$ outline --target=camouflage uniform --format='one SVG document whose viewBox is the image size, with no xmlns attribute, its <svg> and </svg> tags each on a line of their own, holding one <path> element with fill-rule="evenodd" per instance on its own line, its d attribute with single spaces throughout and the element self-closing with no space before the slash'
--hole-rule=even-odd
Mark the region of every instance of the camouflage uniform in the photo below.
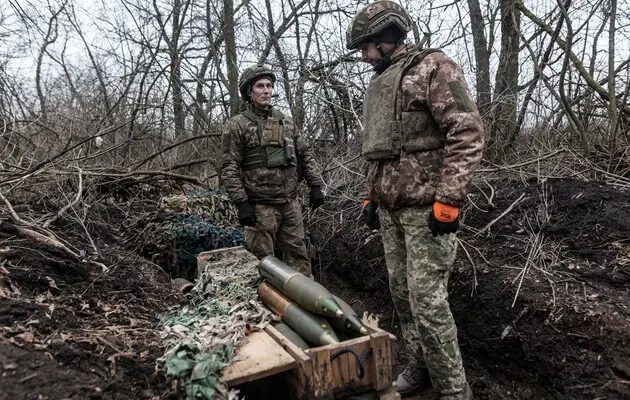
<svg viewBox="0 0 630 400">
<path fill-rule="evenodd" d="M 455 234 L 433 237 L 426 227 L 427 216 L 432 206 L 422 207 L 409 207 L 394 211 L 381 209 L 382 233 L 391 294 L 400 321 L 403 334 L 408 348 L 408 352 L 418 368 L 429 368 L 434 387 L 439 393 L 446 394 L 458 393 L 465 386 L 466 380 L 458 345 L 456 327 L 449 307 L 447 286 L 449 277 L 456 253 L 457 243 Z"/>
<path fill-rule="evenodd" d="M 249 149 L 256 148 L 261 145 L 258 131 L 260 123 L 272 116 L 272 109 L 260 110 L 250 104 L 250 111 L 261 120 L 255 123 L 242 112 L 228 120 L 223 132 L 221 178 L 232 202 L 237 203 L 246 202 L 253 203 L 257 226 L 245 228 L 245 242 L 253 253 L 259 258 L 274 254 L 274 241 L 278 244 L 287 263 L 307 276 L 311 274 L 310 262 L 304 242 L 304 230 L 300 206 L 297 200 L 298 176 L 295 163 L 286 166 L 272 167 L 243 168 L 245 152 Z M 316 172 L 316 162 L 312 151 L 302 136 L 300 136 L 291 118 L 282 116 L 285 137 L 292 139 L 298 156 L 301 160 L 303 168 L 303 176 L 310 187 L 323 185 L 321 178 Z"/>
<path fill-rule="evenodd" d="M 441 51 L 426 53 L 419 63 L 410 66 L 403 75 L 398 86 L 389 84 L 396 89 L 402 119 L 402 143 L 396 156 L 368 157 L 367 182 L 369 197 L 380 205 L 384 248 L 392 296 L 410 352 L 417 355 L 418 367 L 428 367 L 435 392 L 444 398 L 469 392 L 457 340 L 457 331 L 448 303 L 447 284 L 456 254 L 456 235 L 433 237 L 427 227 L 427 217 L 435 200 L 458 207 L 464 203 L 473 172 L 481 159 L 483 147 L 483 125 L 477 109 L 472 100 L 461 68 Z M 383 106 L 383 99 L 370 99 L 370 94 L 381 76 L 377 73 L 367 90 L 364 112 L 364 127 L 372 126 L 367 120 L 391 117 L 392 109 Z M 418 49 L 403 45 L 393 54 L 390 69 L 418 54 Z M 416 144 L 412 151 L 404 145 L 406 140 Z M 406 121 L 417 128 L 408 130 L 405 126 Z"/>
</svg>

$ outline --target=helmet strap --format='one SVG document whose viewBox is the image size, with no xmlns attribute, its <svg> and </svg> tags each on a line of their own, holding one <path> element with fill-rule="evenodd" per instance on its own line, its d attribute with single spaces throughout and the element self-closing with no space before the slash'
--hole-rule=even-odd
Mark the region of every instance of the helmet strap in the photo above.
<svg viewBox="0 0 630 400">
<path fill-rule="evenodd" d="M 383 72 L 390 66 L 392 61 L 391 57 L 396 50 L 403 43 L 403 39 L 395 43 L 395 47 L 387 53 L 385 53 L 381 46 L 381 41 L 374 41 L 375 46 L 381 55 L 381 59 L 373 68 L 374 71 L 379 74 Z"/>
</svg>

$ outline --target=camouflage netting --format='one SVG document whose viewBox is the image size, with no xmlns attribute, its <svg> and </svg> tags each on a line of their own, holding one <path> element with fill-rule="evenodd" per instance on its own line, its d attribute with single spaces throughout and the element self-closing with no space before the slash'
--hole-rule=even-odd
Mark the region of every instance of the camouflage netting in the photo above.
<svg viewBox="0 0 630 400">
<path fill-rule="evenodd" d="M 173 195 L 162 199 L 157 210 L 150 213 L 145 213 L 128 223 L 124 224 L 128 245 L 138 249 L 139 253 L 148 258 L 168 272 L 173 277 L 182 277 L 193 281 L 196 277 L 196 257 L 200 252 L 241 245 L 244 241 L 242 228 L 238 226 L 237 212 L 224 191 L 218 189 L 202 191 L 186 195 Z"/>
<path fill-rule="evenodd" d="M 262 330 L 269 322 L 278 318 L 256 301 L 258 285 L 261 279 L 257 269 L 258 260 L 249 252 L 239 247 L 240 250 L 227 250 L 216 254 L 213 259 L 202 263 L 200 276 L 191 292 L 190 303 L 175 314 L 164 318 L 162 336 L 168 350 L 162 359 L 166 374 L 176 379 L 180 387 L 185 388 L 188 399 L 238 399 L 238 390 L 229 390 L 221 378 L 221 371 L 234 360 L 234 350 L 246 343 L 246 335 L 253 331 Z"/>
</svg>

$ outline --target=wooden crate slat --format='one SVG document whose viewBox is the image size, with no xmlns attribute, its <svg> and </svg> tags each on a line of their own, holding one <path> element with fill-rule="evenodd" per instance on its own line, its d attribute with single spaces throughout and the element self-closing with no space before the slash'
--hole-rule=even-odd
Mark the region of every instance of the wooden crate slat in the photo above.
<svg viewBox="0 0 630 400">
<path fill-rule="evenodd" d="M 379 390 L 383 390 L 391 386 L 392 381 L 391 370 L 391 365 L 390 361 L 391 357 L 391 353 L 388 344 L 389 343 L 387 334 L 383 333 L 377 333 L 371 336 L 371 340 L 373 355 L 375 361 L 376 367 L 372 369 L 373 377 L 374 389 Z"/>
<path fill-rule="evenodd" d="M 294 357 L 284 350 L 264 331 L 250 333 L 248 337 L 249 342 L 237 350 L 237 355 L 243 355 L 248 357 L 246 359 L 234 362 L 224 369 L 223 373 L 223 377 L 228 386 L 232 386 L 255 380 L 289 370 L 296 367 L 296 362 Z"/>
</svg>

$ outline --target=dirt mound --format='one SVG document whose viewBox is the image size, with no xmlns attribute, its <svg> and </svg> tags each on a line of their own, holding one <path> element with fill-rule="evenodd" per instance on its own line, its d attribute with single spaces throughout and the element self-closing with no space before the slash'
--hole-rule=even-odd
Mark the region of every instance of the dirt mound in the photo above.
<svg viewBox="0 0 630 400">
<path fill-rule="evenodd" d="M 572 180 L 551 180 L 526 183 L 501 179 L 471 193 L 472 204 L 464 211 L 458 256 L 450 287 L 450 301 L 458 326 L 460 343 L 468 376 L 476 397 L 482 399 L 594 399 L 630 399 L 630 309 L 630 207 L 627 193 L 597 183 Z M 353 305 L 360 312 L 366 311 L 380 315 L 382 326 L 400 338 L 399 360 L 403 366 L 407 358 L 395 313 L 389 295 L 380 236 L 373 237 L 363 226 L 353 226 L 330 240 L 321 254 L 322 281 L 333 291 L 341 291 L 346 298 L 358 299 Z"/>
<path fill-rule="evenodd" d="M 18 236 L 5 224 L 0 227 L 0 237 L 4 243 L 1 252 L 0 289 L 5 288 L 5 296 L 0 296 L 0 367 L 2 372 L 1 399 L 38 399 L 88 398 L 137 399 L 163 395 L 169 391 L 164 376 L 156 371 L 156 359 L 163 355 L 156 329 L 160 314 L 179 302 L 167 274 L 152 263 L 124 249 L 116 229 L 99 215 L 91 215 L 88 231 L 98 253 L 97 259 L 108 267 L 107 272 L 90 263 L 69 260 L 67 254 L 53 247 Z M 61 219 L 52 226 L 54 231 L 63 233 L 64 242 L 93 256 L 94 250 L 82 226 L 75 221 Z M 116 220 L 117 207 L 110 207 L 108 214 Z"/>
</svg>

